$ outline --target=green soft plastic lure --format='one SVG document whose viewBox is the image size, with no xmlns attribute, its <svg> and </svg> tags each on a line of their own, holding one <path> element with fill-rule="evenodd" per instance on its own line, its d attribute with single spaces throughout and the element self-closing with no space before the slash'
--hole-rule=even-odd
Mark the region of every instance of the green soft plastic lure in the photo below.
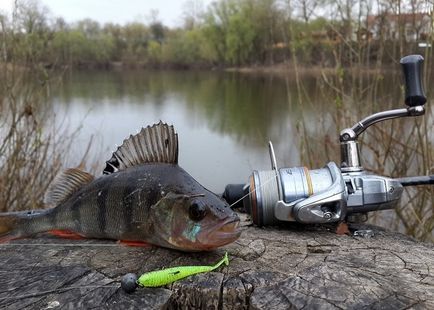
<svg viewBox="0 0 434 310">
<path fill-rule="evenodd" d="M 157 287 L 166 285 L 172 283 L 181 279 L 195 274 L 213 271 L 218 268 L 223 264 L 228 265 L 229 263 L 227 252 L 226 251 L 224 258 L 214 265 L 212 266 L 186 266 L 174 267 L 156 271 L 148 272 L 141 275 L 137 282 L 138 285 L 144 287 Z"/>
</svg>

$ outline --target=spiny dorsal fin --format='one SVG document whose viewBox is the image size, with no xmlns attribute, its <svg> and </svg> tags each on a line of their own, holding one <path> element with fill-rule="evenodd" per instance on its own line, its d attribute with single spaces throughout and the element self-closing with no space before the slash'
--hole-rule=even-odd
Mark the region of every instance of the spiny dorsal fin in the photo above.
<svg viewBox="0 0 434 310">
<path fill-rule="evenodd" d="M 178 160 L 178 136 L 173 127 L 161 122 L 141 129 L 139 133 L 124 140 L 122 145 L 114 152 L 110 160 L 106 161 L 106 166 L 103 172 L 104 174 L 108 174 L 134 166 L 149 163 L 170 163 L 177 164 Z"/>
<path fill-rule="evenodd" d="M 60 173 L 53 181 L 46 193 L 44 199 L 45 204 L 53 207 L 57 206 L 63 202 L 68 198 L 75 192 L 84 185 L 90 183 L 94 178 L 94 176 L 84 171 L 74 168 L 70 168 Z"/>
</svg>

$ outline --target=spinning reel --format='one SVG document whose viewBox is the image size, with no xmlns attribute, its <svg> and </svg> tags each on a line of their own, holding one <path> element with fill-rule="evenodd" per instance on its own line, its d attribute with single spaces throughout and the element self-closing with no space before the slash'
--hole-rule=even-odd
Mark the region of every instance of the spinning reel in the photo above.
<svg viewBox="0 0 434 310">
<path fill-rule="evenodd" d="M 353 127 L 345 129 L 340 133 L 341 159 L 340 166 L 333 162 L 328 163 L 324 168 L 310 170 L 305 167 L 278 168 L 272 143 L 268 142 L 271 162 L 271 170 L 254 170 L 247 184 L 228 184 L 222 197 L 232 204 L 243 197 L 244 210 L 251 215 L 253 222 L 257 225 L 272 225 L 282 221 L 296 221 L 302 223 L 326 223 L 335 222 L 360 216 L 365 217 L 367 212 L 394 208 L 401 197 L 404 186 L 410 186 L 424 184 L 434 184 L 434 175 L 396 179 L 371 174 L 365 171 L 361 164 L 357 139 L 368 127 L 378 122 L 394 118 L 423 115 L 425 111 L 424 105 L 426 100 L 421 81 L 421 74 L 423 57 L 419 55 L 411 55 L 400 59 L 405 79 L 405 100 L 406 108 L 385 111 L 373 114 L 358 122 Z"/>
</svg>

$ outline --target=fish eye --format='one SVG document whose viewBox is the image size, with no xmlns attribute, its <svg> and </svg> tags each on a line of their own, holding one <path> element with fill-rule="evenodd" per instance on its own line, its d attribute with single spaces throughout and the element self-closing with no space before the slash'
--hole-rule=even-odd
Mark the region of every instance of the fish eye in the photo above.
<svg viewBox="0 0 434 310">
<path fill-rule="evenodd" d="M 203 219 L 206 215 L 206 208 L 204 205 L 196 204 L 198 203 L 194 203 L 190 205 L 189 210 L 189 217 L 194 221 L 199 221 Z"/>
</svg>

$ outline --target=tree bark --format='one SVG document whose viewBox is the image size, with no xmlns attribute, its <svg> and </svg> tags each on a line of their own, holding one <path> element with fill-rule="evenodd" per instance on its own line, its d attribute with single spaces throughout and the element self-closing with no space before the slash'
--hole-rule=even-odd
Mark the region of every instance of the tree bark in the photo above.
<svg viewBox="0 0 434 310">
<path fill-rule="evenodd" d="M 400 234 L 381 230 L 377 227 L 367 226 L 352 229 L 370 229 L 374 235 L 368 238 L 345 235 L 336 235 L 330 227 L 319 227 L 292 225 L 268 228 L 257 228 L 243 220 L 243 234 L 236 242 L 212 252 L 186 253 L 155 247 L 144 248 L 123 246 L 112 241 L 90 240 L 68 240 L 42 235 L 32 239 L 16 240 L 0 246 L 0 308 L 17 309 L 80 309 L 88 308 L 121 309 L 181 309 L 299 309 L 303 308 L 344 309 L 434 309 L 434 248 L 432 244 L 422 243 Z M 119 288 L 120 278 L 126 273 L 133 272 L 138 274 L 166 267 L 186 265 L 210 265 L 221 259 L 225 251 L 229 252 L 230 264 L 214 272 L 196 275 L 162 288 L 138 288 L 133 294 L 127 294 Z"/>
</svg>

